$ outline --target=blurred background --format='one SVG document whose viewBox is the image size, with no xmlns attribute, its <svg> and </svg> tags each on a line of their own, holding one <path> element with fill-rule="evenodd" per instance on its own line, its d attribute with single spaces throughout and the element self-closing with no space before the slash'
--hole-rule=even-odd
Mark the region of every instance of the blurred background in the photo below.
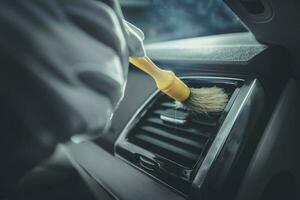
<svg viewBox="0 0 300 200">
<path fill-rule="evenodd" d="M 145 38 L 145 43 L 150 43 L 184 38 L 220 34 L 224 33 L 243 32 L 247 31 L 243 26 L 239 20 L 225 4 L 222 0 L 119 0 L 123 10 L 124 15 L 127 20 L 140 28 L 144 31 L 146 39 Z"/>
</svg>

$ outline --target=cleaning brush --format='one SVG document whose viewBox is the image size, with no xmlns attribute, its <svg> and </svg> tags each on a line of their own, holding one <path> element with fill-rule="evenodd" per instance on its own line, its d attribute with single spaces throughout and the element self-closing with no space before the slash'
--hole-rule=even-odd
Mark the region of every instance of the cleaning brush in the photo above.
<svg viewBox="0 0 300 200">
<path fill-rule="evenodd" d="M 182 106 L 188 110 L 192 112 L 207 114 L 213 112 L 222 112 L 228 100 L 228 96 L 222 88 L 215 87 L 190 88 L 182 81 L 171 71 L 162 70 L 153 63 L 150 58 L 146 57 L 130 57 L 129 59 L 130 63 L 152 76 L 156 83 L 158 89 L 176 101 L 178 106 Z"/>
</svg>

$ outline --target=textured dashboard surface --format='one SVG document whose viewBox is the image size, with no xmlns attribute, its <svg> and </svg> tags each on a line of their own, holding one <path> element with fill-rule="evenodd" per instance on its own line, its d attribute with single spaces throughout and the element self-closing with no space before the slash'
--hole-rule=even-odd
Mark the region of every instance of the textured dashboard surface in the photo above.
<svg viewBox="0 0 300 200">
<path fill-rule="evenodd" d="M 151 44 L 146 46 L 148 56 L 155 60 L 166 61 L 174 61 L 178 60 L 185 61 L 196 61 L 201 63 L 238 62 L 247 62 L 267 48 L 267 46 L 258 43 L 254 37 L 251 33 L 235 33 L 231 34 L 226 34 L 211 36 L 187 39 L 165 42 Z"/>
</svg>

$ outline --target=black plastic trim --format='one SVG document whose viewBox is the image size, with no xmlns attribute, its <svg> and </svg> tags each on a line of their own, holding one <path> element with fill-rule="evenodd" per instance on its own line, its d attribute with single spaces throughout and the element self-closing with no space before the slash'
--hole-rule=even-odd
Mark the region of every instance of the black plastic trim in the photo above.
<svg viewBox="0 0 300 200">
<path fill-rule="evenodd" d="M 199 196 L 204 196 L 209 199 L 211 195 L 216 195 L 211 193 L 211 190 L 221 192 L 226 186 L 227 180 L 241 153 L 249 136 L 257 127 L 257 123 L 261 116 L 264 107 L 265 95 L 260 83 L 256 80 L 249 82 L 245 82 L 244 86 L 241 89 L 240 94 L 237 98 L 228 115 L 224 122 L 224 126 L 220 129 L 220 133 L 219 137 L 226 137 L 226 140 L 222 139 L 223 143 L 220 142 L 217 137 L 214 143 L 219 148 L 215 148 L 213 143 L 211 148 L 213 153 L 218 155 L 211 156 L 209 151 L 207 158 L 207 162 L 204 161 L 198 172 L 193 184 L 193 188 L 191 196 L 195 198 L 199 198 Z"/>
</svg>

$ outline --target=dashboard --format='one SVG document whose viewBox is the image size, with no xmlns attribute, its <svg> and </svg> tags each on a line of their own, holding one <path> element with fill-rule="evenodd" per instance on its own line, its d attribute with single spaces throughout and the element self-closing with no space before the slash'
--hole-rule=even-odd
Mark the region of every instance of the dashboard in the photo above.
<svg viewBox="0 0 300 200">
<path fill-rule="evenodd" d="M 211 86 L 220 86 L 230 95 L 230 99 L 223 113 L 215 113 L 211 115 L 193 116 L 174 107 L 174 102 L 157 91 L 153 81 L 143 73 L 132 67 L 130 68 L 128 84 L 124 99 L 114 116 L 110 133 L 98 138 L 94 142 L 110 153 L 110 157 L 100 149 L 91 144 L 80 144 L 85 151 L 79 151 L 75 149 L 75 159 L 89 176 L 100 182 L 106 191 L 123 199 L 137 199 L 142 197 L 148 199 L 218 199 L 225 196 L 229 198 L 239 195 L 244 198 L 243 194 L 239 194 L 240 185 L 250 184 L 243 178 L 248 171 L 249 165 L 253 165 L 253 157 L 258 153 L 256 151 L 264 135 L 264 131 L 285 87 L 289 87 L 291 82 L 286 78 L 285 74 L 279 71 L 286 57 L 284 51 L 280 48 L 261 45 L 254 40 L 251 34 L 243 33 L 215 36 L 195 40 L 189 39 L 176 42 L 166 42 L 165 46 L 159 44 L 156 49 L 155 44 L 148 48 L 149 56 L 153 56 L 157 63 L 165 69 L 171 69 L 181 77 L 188 85 L 196 87 Z M 183 55 L 173 56 L 162 53 L 175 46 L 180 47 L 177 51 Z M 222 57 L 227 59 L 223 62 L 220 55 L 217 59 L 211 59 L 213 54 L 218 54 L 220 49 L 229 54 Z M 206 54 L 207 59 L 203 53 L 205 45 L 198 45 L 202 50 L 198 51 L 197 44 L 205 44 L 209 50 Z M 100 166 L 103 162 L 113 165 L 110 170 Z M 274 174 L 264 177 L 269 181 Z M 234 38 L 236 43 L 228 42 Z M 270 90 L 275 86 L 279 90 Z M 226 51 L 227 47 L 232 51 Z"/>
</svg>

